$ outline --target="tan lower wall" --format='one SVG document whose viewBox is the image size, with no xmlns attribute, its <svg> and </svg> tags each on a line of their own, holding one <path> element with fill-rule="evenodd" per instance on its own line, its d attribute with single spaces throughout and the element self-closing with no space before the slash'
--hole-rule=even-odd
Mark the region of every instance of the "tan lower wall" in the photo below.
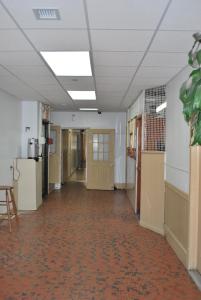
<svg viewBox="0 0 201 300">
<path fill-rule="evenodd" d="M 188 235 L 189 213 L 189 195 L 181 191 L 169 183 L 165 181 L 165 235 L 168 242 L 184 265 L 187 267 L 188 257 Z"/>
<path fill-rule="evenodd" d="M 140 217 L 140 225 L 163 235 L 164 233 L 164 152 L 157 152 L 151 151 L 149 152 L 142 152 L 141 175 L 141 194 Z"/>
</svg>

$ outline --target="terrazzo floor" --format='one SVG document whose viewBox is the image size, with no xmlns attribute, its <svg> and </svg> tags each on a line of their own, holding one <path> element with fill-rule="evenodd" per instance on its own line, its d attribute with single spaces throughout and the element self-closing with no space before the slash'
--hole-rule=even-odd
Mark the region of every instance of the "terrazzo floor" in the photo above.
<svg viewBox="0 0 201 300">
<path fill-rule="evenodd" d="M 20 215 L 18 224 L 13 220 L 13 232 L 9 233 L 6 222 L 0 225 L 0 299 L 11 300 L 114 300 L 201 300 L 201 293 L 192 281 L 185 269 L 163 237 L 139 226 L 134 216 L 130 203 L 123 191 L 87 191 L 81 183 L 71 182 L 64 186 L 61 191 L 55 191 L 50 194 L 38 211 Z"/>
</svg>

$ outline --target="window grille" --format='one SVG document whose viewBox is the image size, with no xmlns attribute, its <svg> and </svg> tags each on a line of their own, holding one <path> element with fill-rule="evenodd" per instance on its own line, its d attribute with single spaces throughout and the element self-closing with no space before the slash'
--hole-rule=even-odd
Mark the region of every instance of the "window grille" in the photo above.
<svg viewBox="0 0 201 300">
<path fill-rule="evenodd" d="M 157 107 L 166 102 L 166 99 L 165 86 L 161 86 L 159 87 L 153 88 L 145 90 L 145 98 L 144 121 L 144 145 L 143 149 L 146 151 L 165 151 L 165 143 L 166 137 L 165 139 L 166 129 L 166 109 L 163 109 L 159 112 L 156 111 Z"/>
</svg>

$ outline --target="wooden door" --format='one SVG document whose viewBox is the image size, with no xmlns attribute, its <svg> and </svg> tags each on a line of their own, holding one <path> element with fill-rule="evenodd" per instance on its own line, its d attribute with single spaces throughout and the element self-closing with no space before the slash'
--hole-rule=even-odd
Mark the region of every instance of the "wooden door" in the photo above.
<svg viewBox="0 0 201 300">
<path fill-rule="evenodd" d="M 138 116 L 136 120 L 136 142 L 137 140 L 136 149 L 136 183 L 135 202 L 135 212 L 136 214 L 140 214 L 140 209 L 141 191 L 141 161 L 142 143 L 142 116 Z"/>
<path fill-rule="evenodd" d="M 51 124 L 50 132 L 50 136 L 53 140 L 53 144 L 50 147 L 50 163 L 49 170 L 49 182 L 52 184 L 61 184 L 61 128 L 60 126 L 52 125 Z"/>
<path fill-rule="evenodd" d="M 86 139 L 87 147 L 87 155 L 86 159 L 87 173 L 87 183 L 86 185 L 88 189 L 107 190 L 114 190 L 114 137 L 115 131 L 107 129 L 91 129 L 87 131 Z"/>
</svg>

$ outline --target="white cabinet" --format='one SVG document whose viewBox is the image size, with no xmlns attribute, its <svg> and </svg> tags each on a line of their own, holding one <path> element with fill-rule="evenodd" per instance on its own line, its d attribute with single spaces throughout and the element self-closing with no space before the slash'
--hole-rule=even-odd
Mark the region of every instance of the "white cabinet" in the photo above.
<svg viewBox="0 0 201 300">
<path fill-rule="evenodd" d="M 37 209 L 42 203 L 42 162 L 40 159 L 37 163 L 34 159 L 17 159 L 17 169 L 19 170 L 20 174 L 16 189 L 17 199 L 16 199 L 18 210 L 37 210 Z"/>
</svg>

